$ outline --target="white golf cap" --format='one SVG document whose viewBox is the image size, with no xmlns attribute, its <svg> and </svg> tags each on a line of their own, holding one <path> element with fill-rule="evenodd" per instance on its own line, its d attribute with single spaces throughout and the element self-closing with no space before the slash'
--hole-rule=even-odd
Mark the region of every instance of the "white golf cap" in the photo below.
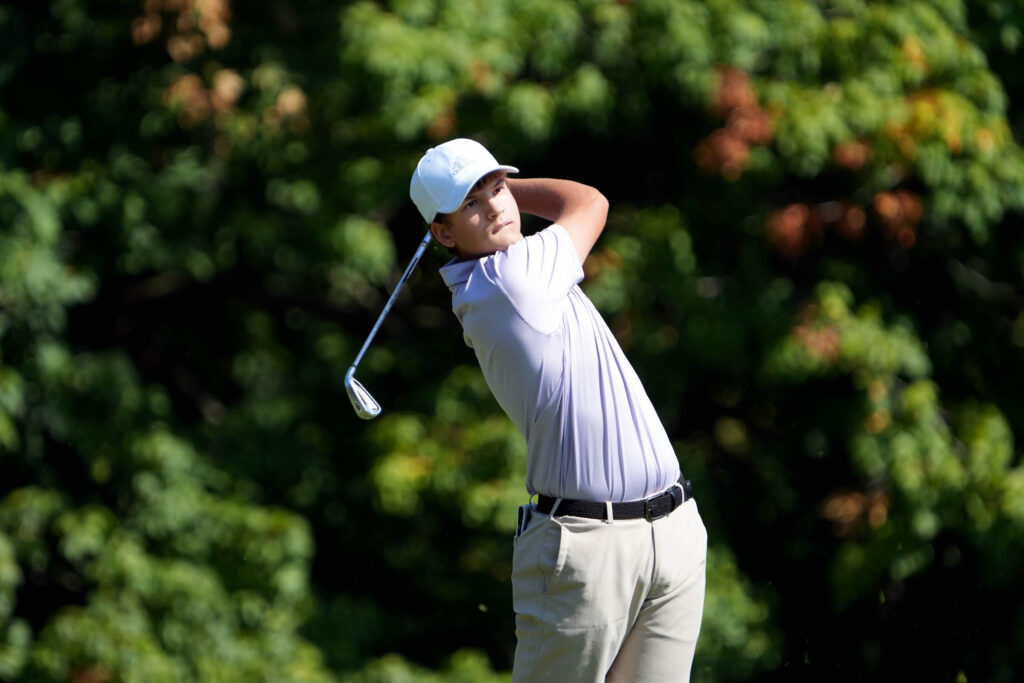
<svg viewBox="0 0 1024 683">
<path fill-rule="evenodd" d="M 518 168 L 499 164 L 493 155 L 481 144 L 471 139 L 457 138 L 428 150 L 420 160 L 412 177 L 410 188 L 410 196 L 427 223 L 431 223 L 438 213 L 450 213 L 458 208 L 477 181 L 489 173 L 500 170 L 518 174 Z"/>
</svg>

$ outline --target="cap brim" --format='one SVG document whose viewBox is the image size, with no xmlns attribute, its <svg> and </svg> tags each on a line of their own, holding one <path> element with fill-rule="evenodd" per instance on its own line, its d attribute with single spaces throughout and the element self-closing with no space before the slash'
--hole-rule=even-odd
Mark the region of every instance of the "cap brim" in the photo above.
<svg viewBox="0 0 1024 683">
<path fill-rule="evenodd" d="M 506 165 L 499 165 L 492 167 L 488 166 L 484 170 L 476 172 L 466 177 L 472 180 L 453 189 L 452 193 L 438 207 L 438 213 L 446 214 L 455 211 L 463 201 L 475 184 L 482 178 L 487 175 L 496 171 L 505 171 L 511 173 L 518 173 L 519 169 L 515 167 Z"/>
</svg>

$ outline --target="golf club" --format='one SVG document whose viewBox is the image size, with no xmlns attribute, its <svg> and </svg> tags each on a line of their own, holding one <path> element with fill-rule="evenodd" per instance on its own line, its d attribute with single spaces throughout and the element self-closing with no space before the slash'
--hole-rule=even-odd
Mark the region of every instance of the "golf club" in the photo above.
<svg viewBox="0 0 1024 683">
<path fill-rule="evenodd" d="M 345 388 L 355 411 L 359 417 L 369 420 L 378 416 L 381 411 L 381 406 L 354 376 L 355 371 L 364 354 L 391 308 L 398 294 L 414 269 L 429 243 L 432 237 L 432 233 L 428 230 L 401 278 L 397 284 L 379 317 L 366 340 L 346 374 L 345 381 Z"/>
</svg>

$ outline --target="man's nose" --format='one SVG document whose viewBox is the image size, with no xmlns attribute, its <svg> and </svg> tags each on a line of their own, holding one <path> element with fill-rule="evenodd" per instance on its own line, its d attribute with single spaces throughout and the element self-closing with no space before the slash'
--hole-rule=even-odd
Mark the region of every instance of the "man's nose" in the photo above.
<svg viewBox="0 0 1024 683">
<path fill-rule="evenodd" d="M 488 199 L 486 204 L 487 208 L 488 215 L 492 217 L 498 215 L 502 212 L 502 208 L 497 196 L 493 196 Z"/>
</svg>

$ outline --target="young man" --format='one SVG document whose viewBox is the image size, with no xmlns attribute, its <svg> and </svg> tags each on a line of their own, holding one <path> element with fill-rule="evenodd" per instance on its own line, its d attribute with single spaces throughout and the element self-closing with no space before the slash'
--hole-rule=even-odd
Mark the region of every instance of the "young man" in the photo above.
<svg viewBox="0 0 1024 683">
<path fill-rule="evenodd" d="M 491 391 L 528 442 L 526 488 L 538 503 L 522 506 L 514 547 L 512 579 L 517 641 L 512 681 L 619 682 L 688 681 L 701 620 L 705 586 L 706 532 L 667 435 L 638 378 L 603 319 L 579 287 L 583 263 L 604 227 L 609 204 L 597 190 L 568 180 L 507 178 L 516 168 L 499 164 L 482 145 L 467 139 L 455 139 L 426 152 L 412 177 L 410 195 L 438 241 L 458 255 L 441 270 L 467 343 L 474 350 Z M 551 226 L 526 238 L 521 234 L 520 210 L 552 222 Z"/>
</svg>

